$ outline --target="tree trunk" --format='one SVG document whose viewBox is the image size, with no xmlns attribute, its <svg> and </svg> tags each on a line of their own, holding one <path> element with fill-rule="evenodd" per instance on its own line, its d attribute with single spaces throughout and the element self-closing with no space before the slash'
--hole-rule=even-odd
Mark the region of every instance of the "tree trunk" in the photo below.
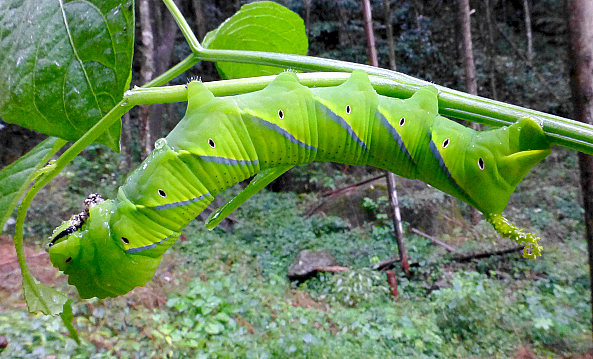
<svg viewBox="0 0 593 359">
<path fill-rule="evenodd" d="M 146 0 L 138 0 L 138 9 L 141 32 L 141 40 L 142 46 L 140 51 L 143 56 L 140 72 L 141 82 L 145 84 L 170 67 L 178 28 L 173 18 L 168 12 L 163 3 Z M 153 149 L 155 141 L 162 135 L 163 121 L 166 105 L 139 106 L 141 149 L 143 158 L 147 156 Z M 175 0 L 175 3 L 179 4 L 179 0 Z"/>
<path fill-rule="evenodd" d="M 462 43 L 465 73 L 465 79 L 466 91 L 471 94 L 477 95 L 477 85 L 475 64 L 473 54 L 473 48 L 471 34 L 471 26 L 469 0 L 458 0 L 459 10 L 459 15 L 461 27 Z M 481 218 L 480 212 L 476 209 L 472 207 L 471 219 L 474 224 L 478 223 Z M 474 129 L 479 130 L 481 126 L 477 123 L 472 123 L 471 127 Z"/>
<path fill-rule="evenodd" d="M 485 0 L 485 8 L 486 22 L 488 38 L 488 43 L 487 50 L 489 73 L 489 80 L 491 95 L 493 99 L 497 99 L 496 80 L 496 62 L 495 60 L 496 52 L 494 34 L 493 20 L 492 18 L 490 0 Z"/>
<path fill-rule="evenodd" d="M 349 12 L 344 6 L 341 2 L 337 2 L 336 6 L 337 6 L 339 14 L 340 31 L 338 35 L 339 39 L 339 45 L 343 48 L 349 45 L 350 40 L 349 35 L 348 27 L 349 17 Z"/>
<path fill-rule="evenodd" d="M 391 18 L 390 0 L 383 0 L 384 12 L 385 21 L 387 37 L 387 41 L 389 58 L 389 65 L 391 70 L 396 70 L 396 63 L 394 43 L 393 36 L 393 30 Z"/>
<path fill-rule="evenodd" d="M 166 7 L 162 1 L 153 2 L 156 9 L 155 13 L 157 13 L 161 21 L 157 22 L 156 33 L 156 42 L 154 58 L 156 63 L 156 67 L 157 75 L 162 74 L 171 67 L 175 42 L 178 31 L 178 27 L 174 19 L 169 13 Z M 164 114 L 174 113 L 171 109 L 174 105 L 172 104 L 151 105 L 151 125 L 153 142 L 150 147 L 154 147 L 154 142 L 163 135 Z M 180 7 L 181 0 L 173 0 Z"/>
<path fill-rule="evenodd" d="M 307 37 L 309 36 L 310 30 L 310 17 L 312 2 L 312 0 L 304 0 L 305 12 L 305 20 L 304 18 L 306 33 Z"/>
<path fill-rule="evenodd" d="M 461 29 L 463 54 L 465 73 L 465 78 L 466 92 L 476 95 L 477 93 L 477 88 L 475 64 L 473 54 L 473 48 L 471 36 L 470 9 L 469 4 L 469 0 L 458 0 Z"/>
<path fill-rule="evenodd" d="M 206 18 L 204 14 L 203 5 L 202 0 L 192 0 L 192 5 L 194 10 L 197 33 L 198 38 L 202 41 L 204 37 L 207 32 L 207 27 Z"/>
<path fill-rule="evenodd" d="M 403 230 L 396 189 L 395 175 L 391 172 L 385 171 L 387 175 L 387 182 L 391 208 L 391 217 L 393 221 L 395 232 L 396 241 L 397 241 L 401 264 L 407 277 L 410 277 L 407 252 L 404 241 L 403 234 Z M 378 67 L 378 61 L 373 30 L 371 9 L 369 0 L 363 0 L 363 12 L 365 23 L 365 30 L 367 38 L 369 58 L 371 66 Z M 393 287 L 397 288 L 397 283 L 394 275 L 390 280 L 389 284 Z M 394 296 L 397 297 L 397 290 Z M 393 280 L 395 284 L 391 282 Z"/>
<path fill-rule="evenodd" d="M 575 118 L 579 121 L 593 125 L 593 2 L 589 0 L 567 0 L 567 7 L 570 42 L 569 55 L 572 93 L 575 110 Z M 590 275 L 591 297 L 592 311 L 593 309 L 593 157 L 579 152 L 579 162 L 582 192 L 585 212 L 586 239 L 588 247 L 588 256 Z M 592 332 L 593 330 L 593 317 L 592 319 Z"/>
<path fill-rule="evenodd" d="M 372 15 L 370 3 L 370 0 L 363 0 L 362 3 L 363 12 L 365 28 L 365 32 L 367 37 L 367 44 L 369 61 L 371 65 L 377 67 L 379 66 L 375 42 L 372 19 Z"/>
<path fill-rule="evenodd" d="M 531 62 L 533 58 L 533 49 L 532 32 L 531 19 L 529 5 L 529 1 L 527 0 L 523 0 L 524 14 L 525 27 L 526 31 L 527 47 L 527 51 L 526 53 L 528 61 L 531 63 Z"/>
<path fill-rule="evenodd" d="M 155 73 L 154 54 L 154 34 L 152 24 L 151 8 L 149 0 L 138 0 L 138 9 L 141 32 L 141 42 L 142 44 L 141 51 L 143 59 L 140 71 L 141 82 L 146 83 L 153 79 Z M 150 144 L 155 141 L 151 138 L 150 117 L 150 107 L 146 104 L 139 107 L 139 112 L 141 131 L 140 130 L 142 154 L 144 158 L 153 149 Z"/>
</svg>

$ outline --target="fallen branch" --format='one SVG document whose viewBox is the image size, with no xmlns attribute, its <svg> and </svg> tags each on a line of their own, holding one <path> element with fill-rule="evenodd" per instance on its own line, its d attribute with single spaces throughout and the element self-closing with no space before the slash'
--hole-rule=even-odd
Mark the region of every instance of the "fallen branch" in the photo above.
<svg viewBox="0 0 593 359">
<path fill-rule="evenodd" d="M 452 260 L 458 262 L 468 262 L 474 259 L 479 259 L 486 258 L 497 255 L 503 255 L 521 251 L 523 250 L 523 245 L 518 247 L 514 247 L 492 251 L 480 253 L 476 253 L 467 255 L 453 257 Z"/>
<path fill-rule="evenodd" d="M 453 262 L 462 262 L 460 263 L 468 262 L 474 259 L 480 259 L 487 258 L 492 256 L 503 255 L 521 251 L 523 250 L 523 247 L 514 247 L 510 248 L 502 249 L 497 250 L 479 253 L 474 253 L 465 255 L 457 256 L 448 259 Z M 395 263 L 399 263 L 400 259 L 397 257 L 391 257 L 373 265 L 370 267 L 374 270 L 381 271 L 388 270 L 393 268 Z M 411 267 L 419 267 L 421 262 L 412 262 L 408 264 Z"/>
<path fill-rule="evenodd" d="M 338 272 L 342 272 L 350 270 L 350 267 L 344 266 L 328 266 L 324 267 L 318 267 L 314 269 L 318 272 L 331 272 L 333 273 Z"/>
<path fill-rule="evenodd" d="M 428 239 L 435 244 L 439 245 L 446 249 L 448 251 L 453 253 L 457 252 L 457 249 L 448 244 L 433 237 L 417 229 L 411 227 L 411 231 L 416 234 L 423 237 Z"/>
<path fill-rule="evenodd" d="M 400 261 L 399 257 L 393 257 L 386 259 L 375 264 L 370 267 L 374 270 L 381 271 L 387 269 L 393 268 L 393 264 L 400 262 Z M 409 265 L 412 267 L 413 263 Z"/>
<path fill-rule="evenodd" d="M 333 198 L 342 193 L 347 192 L 355 188 L 382 178 L 387 175 L 383 174 L 382 175 L 376 176 L 366 180 L 360 181 L 351 185 L 330 191 L 326 192 L 321 195 L 324 199 L 316 206 L 308 210 L 304 215 L 305 218 L 309 217 L 316 212 L 326 204 L 329 199 Z"/>
<path fill-rule="evenodd" d="M 323 193 L 322 196 L 323 197 L 333 196 L 341 193 L 349 191 L 351 189 L 355 188 L 382 178 L 386 176 L 385 172 L 383 174 L 364 180 L 355 183 L 347 186 L 330 191 Z"/>
</svg>

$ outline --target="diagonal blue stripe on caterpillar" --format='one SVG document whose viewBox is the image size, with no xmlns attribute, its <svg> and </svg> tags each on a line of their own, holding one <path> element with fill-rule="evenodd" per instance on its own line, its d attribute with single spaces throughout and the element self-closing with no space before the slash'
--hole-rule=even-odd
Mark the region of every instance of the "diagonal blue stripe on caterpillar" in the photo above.
<svg viewBox="0 0 593 359">
<path fill-rule="evenodd" d="M 274 131 L 280 134 L 293 143 L 305 148 L 309 150 L 317 151 L 317 148 L 301 141 L 296 138 L 290 133 L 284 129 L 279 126 L 275 124 L 262 119 L 255 116 L 251 118 L 261 123 L 265 127 Z"/>
<path fill-rule="evenodd" d="M 190 199 L 182 201 L 169 203 L 153 207 L 155 208 L 153 209 L 159 210 L 163 210 L 177 207 L 184 206 L 191 203 L 197 202 L 211 196 L 209 193 L 207 193 L 191 199 Z"/>
<path fill-rule="evenodd" d="M 352 127 L 341 117 L 335 113 L 327 107 L 321 104 L 319 104 L 323 109 L 332 121 L 337 123 L 346 130 L 349 136 L 356 142 L 366 151 L 368 152 L 369 150 L 367 146 L 358 136 L 354 131 Z"/>
<path fill-rule="evenodd" d="M 216 156 L 198 156 L 202 159 L 209 162 L 212 162 L 220 164 L 231 165 L 256 165 L 260 162 L 257 160 L 242 160 L 222 157 Z"/>
<path fill-rule="evenodd" d="M 379 111 L 376 112 L 380 119 L 381 124 L 385 127 L 392 136 L 397 143 L 399 147 L 409 160 L 416 165 L 416 164 L 406 147 L 401 137 L 397 131 L 389 122 L 383 114 Z"/>
<path fill-rule="evenodd" d="M 125 251 L 125 252 L 130 254 L 152 249 L 158 247 L 156 246 L 168 240 L 172 236 L 167 236 L 167 237 L 158 242 L 153 243 L 148 245 L 143 246 L 134 248 L 131 248 Z"/>
</svg>

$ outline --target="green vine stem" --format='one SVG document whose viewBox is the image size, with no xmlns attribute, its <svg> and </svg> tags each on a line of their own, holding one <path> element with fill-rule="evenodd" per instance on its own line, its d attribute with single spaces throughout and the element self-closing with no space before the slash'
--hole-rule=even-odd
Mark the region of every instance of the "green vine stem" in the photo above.
<svg viewBox="0 0 593 359">
<path fill-rule="evenodd" d="M 17 217 L 15 225 L 14 239 L 15 249 L 17 256 L 17 260 L 21 270 L 23 281 L 23 289 L 28 288 L 35 292 L 35 296 L 41 298 L 40 292 L 60 294 L 54 290 L 48 291 L 42 286 L 38 285 L 26 264 L 26 260 L 24 252 L 23 230 L 24 224 L 28 209 L 32 201 L 38 192 L 52 179 L 73 159 L 85 148 L 97 138 L 130 109 L 133 105 L 128 104 L 122 100 L 96 124 L 68 149 L 55 161 L 51 161 L 49 165 L 41 169 L 33 185 L 27 192 L 22 202 L 18 208 Z M 46 303 L 43 302 L 44 308 L 44 314 L 50 314 L 50 310 Z M 67 142 L 64 140 L 59 140 L 60 148 Z M 31 303 L 27 303 L 30 309 L 31 309 Z M 46 300 L 46 298 L 42 298 L 42 301 Z"/>
<path fill-rule="evenodd" d="M 395 97 L 408 97 L 419 88 L 428 85 L 435 86 L 439 91 L 439 109 L 441 114 L 498 127 L 511 124 L 524 117 L 532 117 L 540 121 L 545 132 L 553 143 L 589 154 L 593 154 L 593 126 L 545 113 L 469 94 L 437 85 L 393 71 L 364 65 L 334 60 L 294 55 L 250 51 L 218 50 L 202 49 L 193 54 L 200 60 L 238 62 L 287 67 L 300 70 L 325 71 L 343 71 L 350 72 L 356 69 L 361 69 L 370 74 L 383 77 L 391 81 L 393 87 L 389 90 L 385 89 L 383 93 Z"/>
<path fill-rule="evenodd" d="M 551 142 L 559 145 L 593 155 L 593 126 L 588 125 L 557 116 L 469 94 L 430 83 L 395 71 L 337 60 L 287 54 L 253 51 L 206 49 L 201 46 L 173 0 L 163 0 L 186 38 L 196 60 L 201 60 L 246 63 L 275 66 L 307 71 L 351 72 L 357 68 L 370 74 L 382 77 L 393 81 L 393 87 L 383 93 L 395 97 L 408 97 L 421 86 L 431 85 L 436 87 L 439 91 L 439 109 L 442 114 L 448 116 L 498 127 L 511 124 L 524 117 L 532 117 L 540 121 Z"/>
</svg>

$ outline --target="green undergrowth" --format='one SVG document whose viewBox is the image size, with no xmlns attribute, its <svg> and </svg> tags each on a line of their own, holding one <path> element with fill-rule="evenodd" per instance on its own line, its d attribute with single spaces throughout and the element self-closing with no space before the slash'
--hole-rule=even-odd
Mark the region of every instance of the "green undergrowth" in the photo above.
<svg viewBox="0 0 593 359">
<path fill-rule="evenodd" d="M 263 191 L 243 205 L 234 215 L 240 221 L 229 233 L 219 229 L 207 232 L 202 223 L 193 222 L 184 232 L 188 240 L 178 242 L 166 256 L 152 288 L 165 280 L 168 284 L 153 305 L 146 305 L 139 295 L 99 301 L 73 300 L 74 322 L 83 343 L 76 347 L 57 318 L 27 315 L 22 308 L 0 312 L 0 335 L 5 336 L 9 344 L 0 357 L 46 358 L 51 357 L 137 358 L 152 357 L 191 358 L 399 358 L 414 357 L 437 358 L 511 358 L 523 347 L 541 357 L 569 356 L 591 350 L 589 289 L 585 242 L 579 237 L 582 232 L 581 208 L 575 199 L 576 188 L 557 182 L 542 181 L 537 172 L 525 179 L 527 183 L 512 199 L 520 205 L 509 208 L 507 215 L 525 223 L 543 236 L 544 255 L 536 261 L 525 260 L 517 253 L 464 263 L 451 260 L 453 256 L 427 239 L 410 233 L 411 225 L 405 223 L 407 248 L 412 264 L 412 277 L 408 280 L 397 265 L 399 301 L 392 300 L 385 273 L 371 270 L 370 266 L 397 253 L 392 227 L 380 213 L 386 201 L 379 198 L 363 200 L 361 211 L 375 211 L 375 220 L 353 229 L 346 218 L 317 215 L 306 217 L 303 213 L 321 200 L 314 195 Z M 450 214 L 448 201 L 434 195 L 436 219 L 442 222 L 443 231 L 437 237 L 457 246 L 462 253 L 490 251 L 509 244 L 493 235 L 484 220 L 475 226 L 443 219 L 437 213 Z M 302 249 L 330 251 L 349 271 L 333 274 L 325 273 L 299 284 L 289 282 L 285 272 Z M 559 176 L 571 171 L 571 157 L 559 154 L 540 171 L 558 171 Z M 72 168 L 73 173 L 80 169 L 95 173 L 92 183 L 111 180 L 81 162 Z M 418 196 L 404 188 L 401 202 L 414 204 L 429 193 Z M 70 191 L 84 193 L 86 184 L 73 180 L 70 176 Z M 239 190 L 236 186 L 222 196 L 228 199 Z M 538 191 L 532 186 L 539 181 Z"/>
</svg>

